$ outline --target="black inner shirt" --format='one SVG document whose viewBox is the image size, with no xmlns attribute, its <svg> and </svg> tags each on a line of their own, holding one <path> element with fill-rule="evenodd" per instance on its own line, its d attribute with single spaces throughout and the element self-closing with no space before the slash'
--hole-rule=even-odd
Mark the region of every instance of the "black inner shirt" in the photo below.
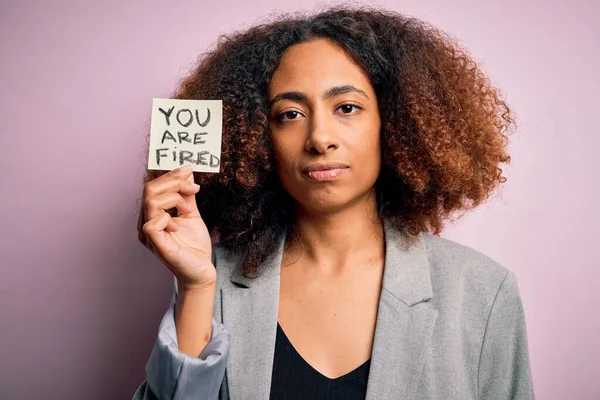
<svg viewBox="0 0 600 400">
<path fill-rule="evenodd" d="M 277 330 L 270 395 L 270 400 L 318 400 L 322 399 L 335 400 L 365 400 L 370 363 L 370 359 L 349 373 L 334 379 L 330 379 L 319 372 L 306 362 L 295 349 L 278 323 Z"/>
</svg>

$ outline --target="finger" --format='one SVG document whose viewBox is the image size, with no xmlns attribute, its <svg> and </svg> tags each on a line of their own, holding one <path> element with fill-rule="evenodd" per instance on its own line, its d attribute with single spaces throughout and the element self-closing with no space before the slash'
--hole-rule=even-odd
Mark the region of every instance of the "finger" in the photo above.
<svg viewBox="0 0 600 400">
<path fill-rule="evenodd" d="M 200 216 L 197 203 L 196 200 L 196 194 L 199 192 L 200 186 L 195 183 L 193 173 L 188 176 L 187 175 L 186 181 L 192 185 L 196 185 L 194 187 L 198 186 L 198 190 L 192 193 L 181 193 L 181 194 L 185 201 L 191 205 L 193 209 L 189 214 L 189 216 Z"/>
<path fill-rule="evenodd" d="M 149 242 L 147 246 L 152 251 L 158 250 L 159 252 L 164 249 L 164 245 L 166 230 L 168 226 L 174 224 L 176 225 L 169 214 L 163 211 L 163 212 L 150 220 L 143 225 L 143 230 L 147 237 Z"/>
<path fill-rule="evenodd" d="M 146 203 L 146 216 L 148 220 L 152 219 L 163 212 L 176 207 L 178 214 L 187 214 L 194 211 L 193 206 L 187 202 L 181 194 L 174 192 L 164 193 L 147 200 Z"/>
<path fill-rule="evenodd" d="M 146 222 L 145 209 L 145 203 L 143 198 L 141 202 L 140 200 L 140 207 L 137 225 L 138 239 L 143 245 L 146 245 L 147 239 L 145 234 L 142 229 L 145 222 Z"/>
<path fill-rule="evenodd" d="M 177 224 L 170 214 L 166 213 L 169 216 L 167 224 L 164 228 L 164 231 L 167 232 L 171 233 L 173 232 L 177 232 L 179 228 Z M 160 217 L 160 215 L 158 216 L 154 218 L 156 218 Z M 148 244 L 150 244 L 151 246 L 151 244 L 148 240 Z"/>
<path fill-rule="evenodd" d="M 171 216 L 169 215 L 170 218 L 168 223 L 165 229 L 165 231 L 170 232 L 174 232 L 178 231 L 178 226 L 177 224 Z"/>
<path fill-rule="evenodd" d="M 199 189 L 199 185 L 195 184 L 193 180 L 193 174 L 191 168 L 185 169 L 183 167 L 171 171 L 147 183 L 144 187 L 144 197 L 149 198 L 168 192 L 179 192 L 187 195 L 197 193 Z M 192 177 L 191 181 L 187 178 Z"/>
</svg>

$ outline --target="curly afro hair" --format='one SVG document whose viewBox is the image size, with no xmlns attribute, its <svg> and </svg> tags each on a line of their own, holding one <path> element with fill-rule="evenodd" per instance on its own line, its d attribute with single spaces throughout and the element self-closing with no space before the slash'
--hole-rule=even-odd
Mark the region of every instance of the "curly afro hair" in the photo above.
<svg viewBox="0 0 600 400">
<path fill-rule="evenodd" d="M 214 49 L 202 55 L 195 70 L 182 82 L 174 97 L 180 99 L 223 99 L 223 127 L 220 174 L 194 174 L 195 181 L 202 186 L 196 198 L 201 213 L 209 229 L 225 248 L 240 254 L 243 260 L 241 268 L 245 276 L 257 276 L 261 262 L 274 250 L 279 235 L 291 232 L 294 224 L 292 200 L 277 179 L 269 131 L 267 90 L 270 79 L 284 51 L 295 44 L 318 38 L 330 39 L 347 52 L 369 77 L 377 95 L 382 125 L 381 138 L 382 166 L 376 186 L 379 215 L 391 222 L 411 244 L 420 232 L 440 233 L 446 220 L 478 205 L 487 199 L 498 185 L 505 181 L 499 164 L 511 162 L 506 147 L 514 122 L 511 112 L 499 93 L 465 50 L 446 34 L 422 21 L 385 10 L 360 7 L 334 7 L 313 15 L 285 15 L 242 32 L 221 36 Z M 147 183 L 165 171 L 149 171 L 144 179 Z"/>
</svg>

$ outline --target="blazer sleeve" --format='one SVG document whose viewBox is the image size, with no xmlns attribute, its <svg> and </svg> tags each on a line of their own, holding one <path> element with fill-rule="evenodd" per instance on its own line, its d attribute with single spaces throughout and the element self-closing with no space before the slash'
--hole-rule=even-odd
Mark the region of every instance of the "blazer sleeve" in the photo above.
<svg viewBox="0 0 600 400">
<path fill-rule="evenodd" d="M 146 366 L 146 379 L 137 390 L 132 400 L 167 400 L 218 399 L 220 389 L 224 376 L 229 354 L 229 333 L 224 326 L 213 318 L 211 339 L 199 357 L 193 357 L 179 351 L 178 348 L 176 328 L 174 318 L 174 309 L 177 298 L 177 285 L 175 281 L 175 289 L 168 309 L 159 326 L 158 336 Z"/>
<path fill-rule="evenodd" d="M 529 358 L 525 318 L 516 278 L 512 272 L 508 272 L 499 288 L 491 307 L 484 335 L 478 372 L 478 391 L 480 399 L 493 400 L 535 400 Z"/>
</svg>

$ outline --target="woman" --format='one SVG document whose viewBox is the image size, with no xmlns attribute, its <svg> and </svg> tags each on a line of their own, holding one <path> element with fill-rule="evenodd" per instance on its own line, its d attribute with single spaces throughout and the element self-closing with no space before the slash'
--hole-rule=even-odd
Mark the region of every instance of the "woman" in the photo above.
<svg viewBox="0 0 600 400">
<path fill-rule="evenodd" d="M 510 162 L 506 149 L 507 135 L 513 125 L 512 115 L 498 93 L 466 53 L 451 39 L 420 21 L 386 11 L 370 9 L 333 8 L 316 15 L 284 18 L 222 39 L 181 86 L 177 99 L 223 99 L 223 140 L 220 174 L 194 174 L 185 167 L 165 174 L 149 171 L 145 186 L 140 238 L 174 273 L 176 281 L 172 302 L 160 325 L 158 338 L 146 368 L 147 378 L 136 393 L 135 399 L 533 399 L 524 316 L 515 276 L 493 260 L 469 248 L 437 236 L 448 218 L 482 203 L 504 179 L 499 164 Z"/>
</svg>

